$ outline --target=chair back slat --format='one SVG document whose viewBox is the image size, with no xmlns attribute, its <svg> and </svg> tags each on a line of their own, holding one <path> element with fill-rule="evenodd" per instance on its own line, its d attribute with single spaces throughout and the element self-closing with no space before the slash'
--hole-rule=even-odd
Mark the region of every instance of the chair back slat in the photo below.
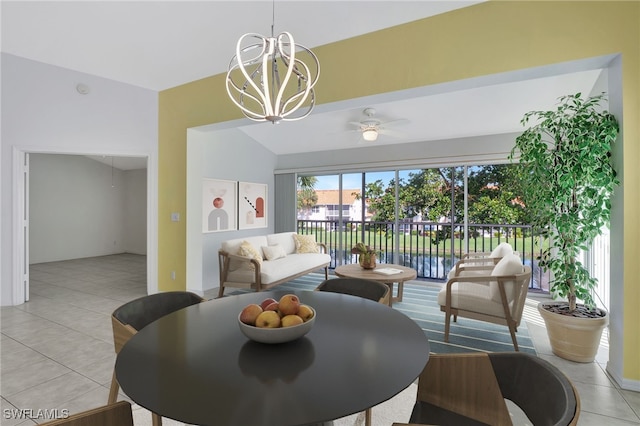
<svg viewBox="0 0 640 426">
<path fill-rule="evenodd" d="M 492 369 L 490 359 L 484 354 L 461 354 L 454 357 L 446 355 L 431 354 L 426 366 L 419 379 L 417 399 L 483 423 L 495 425 L 512 425 L 510 415 L 497 381 Z"/>
</svg>

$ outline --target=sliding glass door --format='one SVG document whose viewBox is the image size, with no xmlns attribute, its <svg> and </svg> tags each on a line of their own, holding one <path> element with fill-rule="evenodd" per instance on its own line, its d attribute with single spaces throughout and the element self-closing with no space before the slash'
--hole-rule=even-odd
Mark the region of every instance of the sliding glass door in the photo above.
<svg viewBox="0 0 640 426">
<path fill-rule="evenodd" d="M 507 165 L 470 166 L 380 171 L 318 176 L 298 176 L 298 233 L 315 233 L 317 240 L 326 244 L 332 256 L 332 267 L 358 260 L 349 250 L 359 241 L 377 250 L 379 263 L 398 264 L 414 268 L 421 278 L 444 279 L 452 266 L 466 252 L 489 252 L 503 241 L 509 242 L 523 257 L 524 262 L 534 264 L 534 256 L 544 243 L 536 240 L 527 224 L 527 212 L 519 197 L 518 172 L 517 166 Z"/>
</svg>

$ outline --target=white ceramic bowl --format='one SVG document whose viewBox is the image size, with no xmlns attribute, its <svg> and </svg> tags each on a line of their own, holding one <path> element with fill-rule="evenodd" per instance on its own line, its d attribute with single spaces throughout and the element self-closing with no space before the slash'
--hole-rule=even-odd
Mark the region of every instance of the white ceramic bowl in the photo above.
<svg viewBox="0 0 640 426">
<path fill-rule="evenodd" d="M 313 317 L 308 321 L 298 325 L 288 327 L 272 328 L 261 328 L 246 324 L 240 321 L 240 315 L 238 315 L 238 322 L 240 329 L 245 336 L 254 341 L 258 342 L 271 344 L 289 342 L 297 339 L 308 333 L 312 328 L 316 318 L 316 313 L 315 309 L 311 308 L 313 311 Z"/>
</svg>

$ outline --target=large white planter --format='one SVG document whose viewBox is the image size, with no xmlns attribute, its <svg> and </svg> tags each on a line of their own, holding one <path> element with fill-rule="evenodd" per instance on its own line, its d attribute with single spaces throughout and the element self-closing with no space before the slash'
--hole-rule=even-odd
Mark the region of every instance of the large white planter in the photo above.
<svg viewBox="0 0 640 426">
<path fill-rule="evenodd" d="M 538 304 L 538 310 L 544 321 L 546 326 L 549 339 L 553 353 L 558 356 L 571 361 L 586 363 L 594 360 L 598 350 L 603 329 L 609 324 L 609 316 L 605 310 L 606 315 L 599 318 L 580 318 L 563 315 L 551 312 L 544 308 L 544 305 L 550 305 L 558 303 L 541 303 Z"/>
</svg>

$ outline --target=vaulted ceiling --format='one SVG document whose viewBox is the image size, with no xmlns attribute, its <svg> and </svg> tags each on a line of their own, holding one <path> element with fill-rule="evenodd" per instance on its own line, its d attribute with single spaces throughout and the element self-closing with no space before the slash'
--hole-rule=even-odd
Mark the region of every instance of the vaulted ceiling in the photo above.
<svg viewBox="0 0 640 426">
<path fill-rule="evenodd" d="M 441 1 L 429 0 L 407 1 L 149 1 L 127 2 L 103 1 L 1 1 L 2 52 L 158 91 L 173 87 L 212 75 L 226 72 L 238 38 L 249 31 L 269 35 L 273 21 L 275 33 L 287 30 L 293 34 L 297 42 L 310 48 L 460 8 L 472 6 L 482 1 Z M 314 150 L 341 149 L 361 146 L 363 142 L 351 123 L 364 119 L 363 110 L 368 107 L 375 108 L 380 121 L 403 120 L 403 124 L 393 127 L 394 136 L 380 136 L 374 144 L 390 144 L 514 132 L 521 130 L 519 122 L 525 111 L 550 108 L 562 94 L 591 91 L 600 69 L 592 66 L 585 70 L 555 68 L 551 73 L 516 73 L 505 77 L 454 83 L 435 88 L 425 88 L 316 107 L 312 115 L 301 121 L 282 123 L 276 126 L 266 123 L 255 124 L 248 120 L 238 124 L 241 130 L 276 154 L 286 154 Z M 122 168 L 136 167 L 122 164 Z"/>
</svg>

